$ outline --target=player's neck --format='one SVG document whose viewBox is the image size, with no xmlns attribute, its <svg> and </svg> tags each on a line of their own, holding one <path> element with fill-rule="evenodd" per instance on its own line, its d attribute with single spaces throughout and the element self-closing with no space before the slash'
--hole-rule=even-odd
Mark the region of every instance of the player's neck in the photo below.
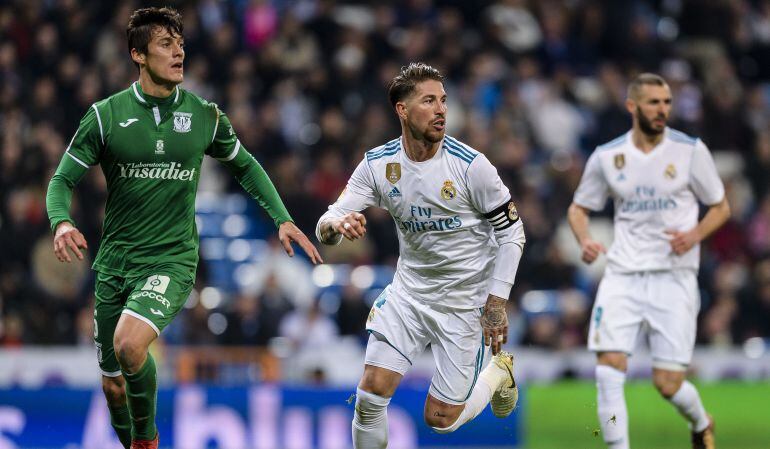
<svg viewBox="0 0 770 449">
<path fill-rule="evenodd" d="M 417 162 L 422 162 L 430 159 L 435 155 L 438 150 L 440 142 L 433 143 L 426 140 L 413 138 L 407 132 L 403 132 L 403 145 L 405 153 L 410 160 Z"/>
<path fill-rule="evenodd" d="M 174 91 L 177 85 L 178 84 L 172 83 L 156 82 L 148 72 L 147 70 L 140 70 L 139 84 L 143 93 L 149 96 L 160 98 L 165 98 L 170 96 Z"/>
<path fill-rule="evenodd" d="M 645 133 L 637 127 L 635 127 L 632 132 L 632 141 L 635 147 L 644 153 L 648 153 L 652 151 L 655 147 L 661 143 L 664 137 L 664 133 L 661 133 L 652 135 Z"/>
</svg>

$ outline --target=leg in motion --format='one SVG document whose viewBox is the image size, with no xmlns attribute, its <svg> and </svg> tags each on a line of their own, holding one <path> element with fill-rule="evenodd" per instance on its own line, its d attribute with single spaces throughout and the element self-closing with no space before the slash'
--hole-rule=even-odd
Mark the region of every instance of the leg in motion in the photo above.
<svg viewBox="0 0 770 449">
<path fill-rule="evenodd" d="M 353 445 L 355 449 L 383 449 L 387 447 L 388 435 L 387 407 L 402 377 L 400 373 L 388 369 L 367 364 L 357 390 L 354 418 L 352 424 Z"/>
<path fill-rule="evenodd" d="M 624 392 L 624 385 L 626 377 L 627 357 L 624 353 L 616 352 L 598 352 L 596 373 L 598 417 L 604 440 L 609 449 L 629 449 L 628 415 Z"/>
<path fill-rule="evenodd" d="M 145 322 L 131 315 L 123 314 L 116 328 L 114 346 L 116 355 L 121 367 L 122 374 L 126 381 L 127 401 L 133 423 L 132 436 L 133 440 L 132 449 L 145 448 L 157 448 L 157 440 L 158 434 L 155 422 L 157 387 L 157 375 L 154 360 L 148 351 L 150 343 L 157 337 L 157 333 Z"/>
<path fill-rule="evenodd" d="M 672 365 L 664 367 L 653 367 L 653 379 L 655 386 L 663 398 L 669 401 L 689 423 L 692 431 L 692 447 L 696 449 L 711 449 L 715 447 L 713 431 L 713 420 L 706 412 L 698 392 L 694 385 L 685 380 L 684 364 L 679 367 Z"/>
</svg>

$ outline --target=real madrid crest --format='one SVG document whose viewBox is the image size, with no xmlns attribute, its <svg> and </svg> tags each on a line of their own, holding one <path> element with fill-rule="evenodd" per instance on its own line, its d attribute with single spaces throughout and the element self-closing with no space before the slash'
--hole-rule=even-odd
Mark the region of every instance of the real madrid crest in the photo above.
<svg viewBox="0 0 770 449">
<path fill-rule="evenodd" d="M 508 210 L 507 214 L 509 219 L 511 222 L 515 222 L 518 220 L 519 216 L 516 208 L 513 202 L 509 202 L 508 206 Z"/>
<path fill-rule="evenodd" d="M 668 164 L 664 172 L 664 176 L 669 179 L 673 179 L 675 178 L 677 173 L 676 170 L 675 166 L 672 164 Z"/>
<path fill-rule="evenodd" d="M 401 168 L 400 163 L 388 163 L 386 166 L 386 177 L 390 183 L 394 184 L 400 180 L 401 176 Z"/>
<path fill-rule="evenodd" d="M 616 154 L 614 157 L 614 164 L 615 168 L 619 170 L 622 169 L 625 165 L 625 158 L 623 153 L 619 153 L 621 154 Z"/>
<path fill-rule="evenodd" d="M 173 112 L 174 118 L 174 126 L 173 131 L 180 133 L 186 133 L 191 131 L 191 119 L 192 113 L 178 112 Z"/>
<path fill-rule="evenodd" d="M 441 189 L 441 196 L 446 200 L 450 200 L 455 197 L 457 193 L 456 189 L 453 185 L 453 182 L 450 180 L 446 180 L 443 185 Z"/>
</svg>

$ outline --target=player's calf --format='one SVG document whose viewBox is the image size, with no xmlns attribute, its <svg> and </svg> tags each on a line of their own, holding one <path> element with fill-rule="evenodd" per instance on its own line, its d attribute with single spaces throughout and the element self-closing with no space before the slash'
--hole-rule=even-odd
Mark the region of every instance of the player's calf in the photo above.
<svg viewBox="0 0 770 449">
<path fill-rule="evenodd" d="M 102 389 L 109 407 L 112 408 L 123 407 L 126 403 L 126 398 L 125 381 L 122 376 L 112 377 L 102 376 Z"/>
</svg>

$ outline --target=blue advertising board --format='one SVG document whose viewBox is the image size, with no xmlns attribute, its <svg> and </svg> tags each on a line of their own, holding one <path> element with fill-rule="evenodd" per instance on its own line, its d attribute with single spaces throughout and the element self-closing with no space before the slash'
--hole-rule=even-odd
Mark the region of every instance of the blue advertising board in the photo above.
<svg viewBox="0 0 770 449">
<path fill-rule="evenodd" d="M 161 447 L 179 449 L 225 448 L 230 449 L 352 449 L 350 425 L 353 413 L 354 397 L 351 390 L 315 388 L 292 388 L 273 385 L 259 385 L 248 387 L 221 387 L 189 385 L 159 390 L 157 408 Z M 100 390 L 81 390 L 65 388 L 44 388 L 34 390 L 16 389 L 0 390 L 0 449 L 45 448 L 90 449 L 121 449 L 111 427 L 106 403 Z M 426 391 L 405 386 L 398 390 L 389 407 L 389 448 L 394 449 L 411 449 L 431 447 L 496 448 L 516 448 L 521 443 L 520 408 L 506 420 L 496 419 L 487 408 L 479 417 L 449 435 L 438 434 L 425 425 L 422 417 Z"/>
</svg>

